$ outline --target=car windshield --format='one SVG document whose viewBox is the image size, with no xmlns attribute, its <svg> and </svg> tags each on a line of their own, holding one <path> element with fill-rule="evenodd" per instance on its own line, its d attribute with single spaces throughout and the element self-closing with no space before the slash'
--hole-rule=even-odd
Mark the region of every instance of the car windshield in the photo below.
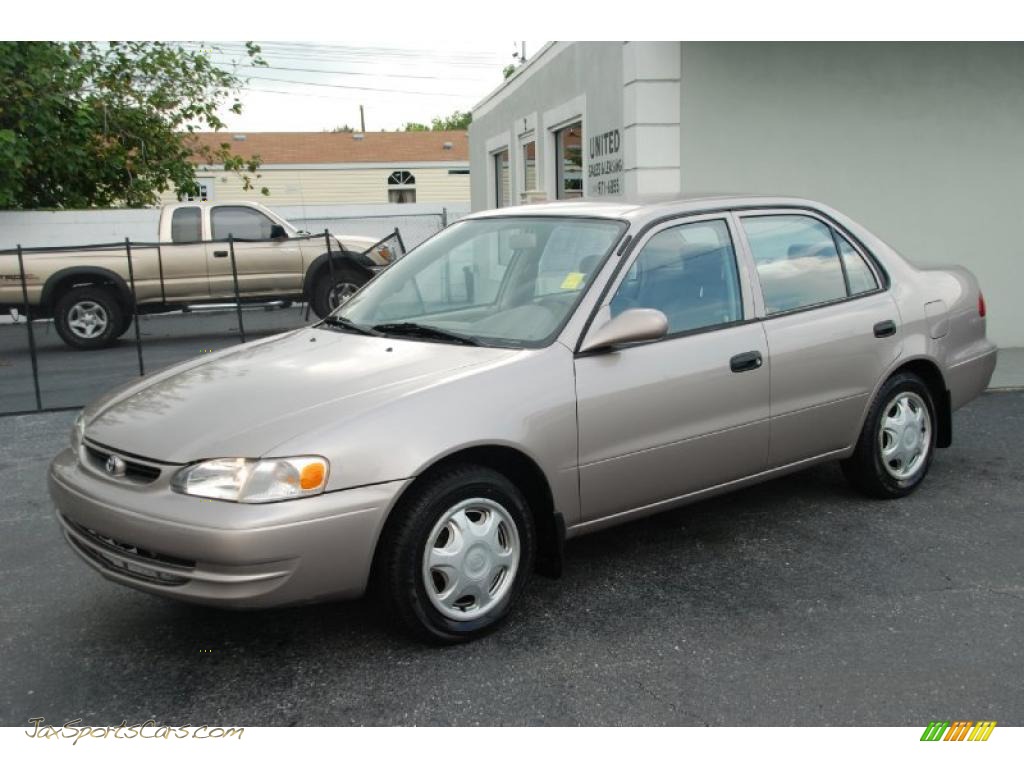
<svg viewBox="0 0 1024 768">
<path fill-rule="evenodd" d="M 448 343 L 537 347 L 550 343 L 563 326 L 607 255 L 623 233 L 626 225 L 616 220 L 575 217 L 533 217 L 519 216 L 468 220 L 454 224 L 414 250 L 387 269 L 335 313 L 335 328 L 354 327 L 362 331 Z"/>
</svg>

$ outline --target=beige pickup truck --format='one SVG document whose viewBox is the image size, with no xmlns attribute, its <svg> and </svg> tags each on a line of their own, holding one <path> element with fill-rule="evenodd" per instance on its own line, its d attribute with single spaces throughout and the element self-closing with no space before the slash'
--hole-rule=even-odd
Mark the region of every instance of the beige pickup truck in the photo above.
<svg viewBox="0 0 1024 768">
<path fill-rule="evenodd" d="M 391 261 L 393 250 L 368 237 L 331 236 L 331 264 L 324 235 L 307 236 L 265 206 L 248 202 L 215 203 L 192 202 L 167 205 L 161 210 L 158 246 L 132 246 L 132 276 L 124 245 L 100 249 L 52 249 L 24 254 L 27 294 L 33 318 L 53 317 L 58 333 L 68 346 L 78 349 L 97 349 L 114 343 L 131 326 L 133 303 L 140 314 L 168 311 L 196 304 L 235 301 L 235 288 L 228 239 L 233 236 L 239 296 L 244 303 L 277 300 L 308 300 L 319 317 L 336 307 Z M 0 253 L 0 311 L 24 307 L 19 267 L 15 255 Z"/>
</svg>

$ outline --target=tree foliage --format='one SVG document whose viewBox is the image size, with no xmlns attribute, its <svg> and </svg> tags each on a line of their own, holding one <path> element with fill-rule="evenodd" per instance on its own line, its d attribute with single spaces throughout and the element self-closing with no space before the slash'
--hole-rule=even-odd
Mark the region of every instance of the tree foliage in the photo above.
<svg viewBox="0 0 1024 768">
<path fill-rule="evenodd" d="M 254 189 L 260 158 L 235 155 L 226 141 L 213 147 L 201 147 L 191 134 L 201 130 L 219 130 L 226 127 L 216 112 L 225 103 L 235 115 L 243 108 L 237 97 L 243 82 L 237 74 L 212 62 L 213 48 L 195 49 L 165 42 L 0 42 L 0 208 L 75 208 L 99 206 L 141 206 L 156 203 L 163 189 L 198 195 L 194 160 L 240 174 L 244 189 Z M 247 44 L 248 64 L 264 65 L 258 46 Z"/>
<path fill-rule="evenodd" d="M 466 111 L 455 110 L 452 114 L 445 117 L 435 117 L 432 121 L 430 126 L 420 123 L 406 123 L 403 128 L 404 131 L 438 131 L 461 130 L 466 130 L 472 121 L 472 112 Z"/>
</svg>

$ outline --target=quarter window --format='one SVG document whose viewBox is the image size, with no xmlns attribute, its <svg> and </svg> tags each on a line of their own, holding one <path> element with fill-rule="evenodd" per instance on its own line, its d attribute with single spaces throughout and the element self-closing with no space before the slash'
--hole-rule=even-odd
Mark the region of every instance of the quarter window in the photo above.
<svg viewBox="0 0 1024 768">
<path fill-rule="evenodd" d="M 202 241 L 201 228 L 201 210 L 197 207 L 176 208 L 172 213 L 171 224 L 171 238 L 173 243 L 193 243 Z"/>
<path fill-rule="evenodd" d="M 735 254 L 727 223 L 723 220 L 709 220 L 674 227 L 659 232 L 646 243 L 618 289 L 611 303 L 611 311 L 614 316 L 629 308 L 651 308 L 661 310 L 669 320 L 669 334 L 689 331 L 731 323 L 742 319 L 742 302 Z"/>
<path fill-rule="evenodd" d="M 878 286 L 876 278 L 862 255 L 840 234 L 836 232 L 836 240 L 839 245 L 839 250 L 848 279 L 851 296 L 876 290 Z"/>
<path fill-rule="evenodd" d="M 240 206 L 218 206 L 213 208 L 211 214 L 212 236 L 214 240 L 226 240 L 229 235 L 238 240 L 262 240 L 271 238 L 271 229 L 273 222 L 262 213 L 254 209 Z"/>
<path fill-rule="evenodd" d="M 576 122 L 555 132 L 556 158 L 556 199 L 569 199 L 582 197 L 583 185 L 582 148 L 582 122 Z"/>
<path fill-rule="evenodd" d="M 816 219 L 799 215 L 743 217 L 742 222 L 756 266 L 767 313 L 774 314 L 845 298 L 847 293 L 843 271 L 830 228 Z"/>
</svg>

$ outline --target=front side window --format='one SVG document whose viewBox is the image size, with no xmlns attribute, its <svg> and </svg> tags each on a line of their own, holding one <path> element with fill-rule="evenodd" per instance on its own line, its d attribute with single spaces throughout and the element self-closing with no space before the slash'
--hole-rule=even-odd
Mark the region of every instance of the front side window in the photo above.
<svg viewBox="0 0 1024 768">
<path fill-rule="evenodd" d="M 626 225 L 613 220 L 565 217 L 517 217 L 466 220 L 453 224 L 389 267 L 340 309 L 337 315 L 366 328 L 384 326 L 383 333 L 402 333 L 386 326 L 413 323 L 469 337 L 482 344 L 501 346 L 539 346 L 547 343 L 561 329 L 612 247 L 619 239 Z"/>
<path fill-rule="evenodd" d="M 756 266 L 767 314 L 774 314 L 811 306 L 845 298 L 847 293 L 843 271 L 830 228 L 816 218 L 800 215 L 743 216 L 742 223 Z"/>
<path fill-rule="evenodd" d="M 171 226 L 171 238 L 173 243 L 193 243 L 202 241 L 201 226 L 201 210 L 197 207 L 176 208 L 172 213 Z"/>
<path fill-rule="evenodd" d="M 736 322 L 743 319 L 742 301 L 735 253 L 726 221 L 718 219 L 675 226 L 657 233 L 646 243 L 618 288 L 610 306 L 613 317 L 629 308 L 652 308 L 662 311 L 669 320 L 669 334 L 691 331 Z"/>
<path fill-rule="evenodd" d="M 509 158 L 509 152 L 507 148 L 494 154 L 493 158 L 494 164 L 495 192 L 496 208 L 505 207 L 511 205 L 511 188 Z"/>
<path fill-rule="evenodd" d="M 251 208 L 240 206 L 217 206 L 212 209 L 211 218 L 212 236 L 214 240 L 227 240 L 229 235 L 238 240 L 261 240 L 270 238 L 273 222 L 261 212 Z"/>
<path fill-rule="evenodd" d="M 582 197 L 583 189 L 582 142 L 582 122 L 576 122 L 555 132 L 556 158 L 556 199 L 569 199 Z"/>
</svg>

